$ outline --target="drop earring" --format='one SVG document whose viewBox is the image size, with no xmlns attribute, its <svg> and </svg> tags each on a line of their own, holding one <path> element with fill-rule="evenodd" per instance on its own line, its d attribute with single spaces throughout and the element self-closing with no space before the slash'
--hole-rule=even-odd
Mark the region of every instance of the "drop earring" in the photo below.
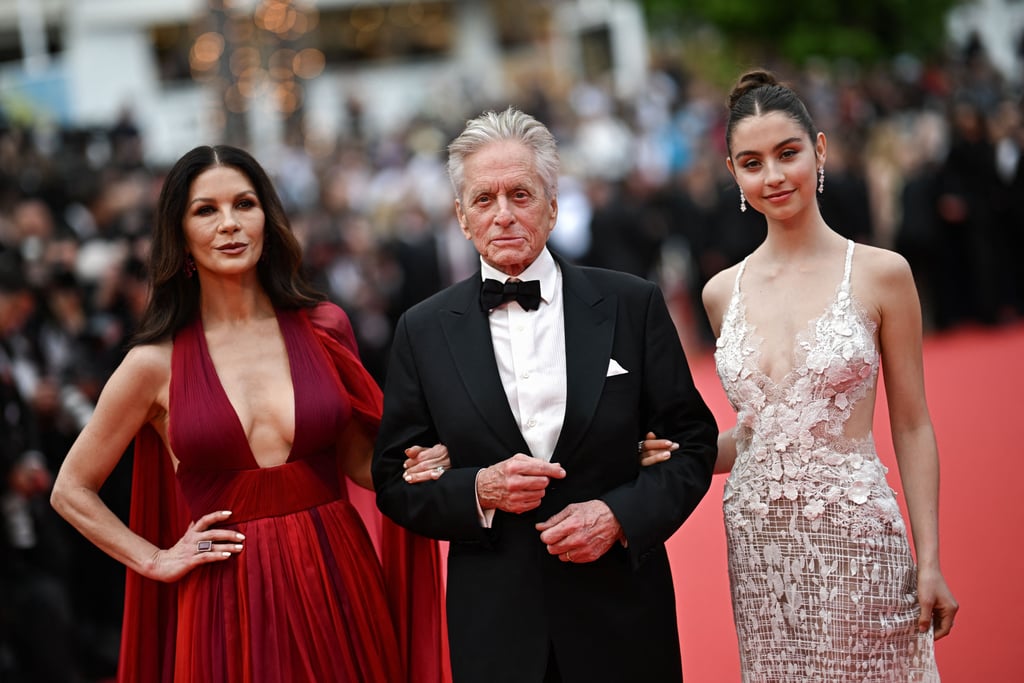
<svg viewBox="0 0 1024 683">
<path fill-rule="evenodd" d="M 743 191 L 741 187 L 739 191 L 740 195 L 740 211 L 744 213 L 747 209 L 746 199 Z"/>
<path fill-rule="evenodd" d="M 824 189 L 824 180 L 825 174 L 824 167 L 823 165 L 819 167 L 818 176 L 818 186 L 817 190 L 819 194 L 822 194 Z"/>
<path fill-rule="evenodd" d="M 187 278 L 192 278 L 196 270 L 196 266 L 193 258 L 191 254 L 187 254 L 185 258 L 184 263 L 183 269 L 185 274 Z"/>
</svg>

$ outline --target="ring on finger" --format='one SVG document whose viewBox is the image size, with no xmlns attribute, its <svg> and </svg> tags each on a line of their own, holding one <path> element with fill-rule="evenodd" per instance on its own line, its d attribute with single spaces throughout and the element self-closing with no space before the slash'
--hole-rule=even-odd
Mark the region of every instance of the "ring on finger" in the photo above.
<svg viewBox="0 0 1024 683">
<path fill-rule="evenodd" d="M 571 553 L 572 552 L 567 551 L 565 555 L 566 557 L 567 562 L 572 562 Z"/>
<path fill-rule="evenodd" d="M 434 468 L 434 472 L 439 475 L 444 473 L 445 469 L 446 468 L 442 465 L 441 465 Z"/>
<path fill-rule="evenodd" d="M 208 552 L 212 550 L 213 546 L 213 541 L 209 540 L 202 540 L 197 543 L 197 553 Z"/>
<path fill-rule="evenodd" d="M 644 450 L 644 441 L 642 440 L 638 442 L 638 445 L 637 450 L 639 455 L 642 455 Z"/>
</svg>

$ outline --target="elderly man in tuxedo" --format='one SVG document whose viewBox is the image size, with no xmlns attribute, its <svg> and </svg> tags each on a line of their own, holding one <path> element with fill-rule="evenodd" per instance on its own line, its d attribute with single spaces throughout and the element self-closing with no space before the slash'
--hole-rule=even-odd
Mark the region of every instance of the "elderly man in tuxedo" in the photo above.
<svg viewBox="0 0 1024 683">
<path fill-rule="evenodd" d="M 711 483 L 718 431 L 713 417 L 695 388 L 682 347 L 658 287 L 626 273 L 573 266 L 545 247 L 557 218 L 558 151 L 549 129 L 529 115 L 513 108 L 479 115 L 450 145 L 448 166 L 460 228 L 480 253 L 480 272 L 409 309 L 398 322 L 386 378 L 383 417 L 372 467 L 379 508 L 398 523 L 425 536 L 449 541 L 447 611 L 454 683 L 517 683 L 627 681 L 678 683 L 682 676 L 672 576 L 664 544 L 699 503 Z M 445 443 L 451 466 L 416 484 L 405 468 L 420 444 Z M 637 445 L 649 429 L 679 445 L 664 462 L 641 468 Z"/>
</svg>

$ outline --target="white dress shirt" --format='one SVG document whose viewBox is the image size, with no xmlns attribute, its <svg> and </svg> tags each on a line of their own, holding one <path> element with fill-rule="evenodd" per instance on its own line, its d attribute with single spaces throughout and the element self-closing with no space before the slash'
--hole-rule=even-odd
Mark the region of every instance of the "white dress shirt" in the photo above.
<svg viewBox="0 0 1024 683">
<path fill-rule="evenodd" d="M 537 310 L 526 311 L 515 301 L 505 303 L 493 309 L 489 315 L 491 337 L 499 374 L 511 410 L 532 456 L 550 461 L 563 425 L 567 393 L 563 299 L 561 272 L 549 251 L 545 248 L 535 261 L 515 279 L 540 281 L 542 303 Z M 481 279 L 495 279 L 503 283 L 510 277 L 481 260 Z M 477 501 L 481 524 L 490 528 L 495 510 L 482 510 Z"/>
<path fill-rule="evenodd" d="M 515 279 L 524 281 L 536 279 L 540 281 L 542 303 L 536 311 L 526 311 L 516 302 L 507 302 L 492 310 L 489 319 L 492 342 L 499 373 L 510 407 L 532 456 L 550 461 L 563 424 L 566 404 L 566 373 L 564 319 L 561 273 L 549 251 L 545 248 L 535 261 Z M 504 282 L 510 277 L 481 260 L 481 276 Z"/>
</svg>

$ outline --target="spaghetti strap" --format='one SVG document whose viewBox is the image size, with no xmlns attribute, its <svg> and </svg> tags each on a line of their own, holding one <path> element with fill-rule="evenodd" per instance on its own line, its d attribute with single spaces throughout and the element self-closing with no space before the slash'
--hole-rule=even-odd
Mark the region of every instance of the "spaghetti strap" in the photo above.
<svg viewBox="0 0 1024 683">
<path fill-rule="evenodd" d="M 734 281 L 733 294 L 733 299 L 739 293 L 740 289 L 740 281 L 744 272 L 747 261 L 749 254 L 741 262 Z"/>
<path fill-rule="evenodd" d="M 852 267 L 852 260 L 855 244 L 854 240 L 848 239 L 845 261 L 844 274 L 842 284 L 842 291 L 849 292 L 851 279 Z"/>
</svg>

